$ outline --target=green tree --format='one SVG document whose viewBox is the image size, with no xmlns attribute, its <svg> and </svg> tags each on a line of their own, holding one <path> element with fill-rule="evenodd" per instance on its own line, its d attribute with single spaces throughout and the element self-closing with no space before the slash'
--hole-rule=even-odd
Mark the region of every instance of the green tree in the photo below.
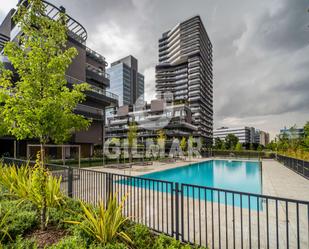
<svg viewBox="0 0 309 249">
<path fill-rule="evenodd" d="M 309 149 L 309 121 L 305 124 L 304 129 L 304 145 L 305 149 Z"/>
<path fill-rule="evenodd" d="M 157 139 L 157 144 L 159 145 L 160 149 L 160 150 L 164 151 L 162 153 L 162 156 L 161 156 L 161 152 L 160 155 L 161 158 L 163 156 L 164 157 L 163 155 L 165 155 L 165 147 L 166 135 L 163 129 L 161 129 L 156 133 L 158 134 Z"/>
<path fill-rule="evenodd" d="M 215 137 L 215 141 L 214 148 L 220 150 L 218 149 L 222 149 L 222 147 L 226 147 L 224 145 L 224 141 L 217 137 L 216 139 Z"/>
<path fill-rule="evenodd" d="M 263 147 L 260 143 L 257 148 L 257 149 L 260 153 L 263 149 Z"/>
<path fill-rule="evenodd" d="M 237 137 L 233 134 L 228 134 L 225 138 L 226 149 L 230 149 L 231 150 L 235 149 L 235 147 L 239 140 L 238 137 Z"/>
<path fill-rule="evenodd" d="M 19 140 L 30 138 L 38 139 L 41 145 L 41 167 L 44 167 L 44 147 L 48 142 L 62 143 L 70 138 L 71 134 L 79 130 L 86 129 L 91 122 L 82 116 L 74 113 L 76 106 L 85 99 L 84 91 L 90 88 L 87 83 L 74 85 L 72 89 L 68 88 L 65 75 L 67 70 L 73 59 L 77 55 L 77 51 L 74 47 L 66 48 L 67 38 L 66 16 L 61 12 L 57 20 L 51 19 L 45 15 L 45 8 L 42 0 L 29 0 L 27 8 L 20 3 L 13 21 L 20 27 L 22 35 L 18 36 L 18 42 L 7 42 L 4 48 L 4 55 L 7 56 L 18 74 L 18 80 L 13 84 L 11 74 L 7 70 L 1 69 L 0 85 L 1 115 L 6 126 L 8 134 L 15 136 Z M 41 227 L 45 230 L 46 218 L 46 196 L 42 198 L 41 221 Z M 42 182 L 46 182 L 45 176 Z"/>
<path fill-rule="evenodd" d="M 235 149 L 237 151 L 242 151 L 243 147 L 242 149 L 242 144 L 239 142 L 237 142 Z"/>
<path fill-rule="evenodd" d="M 129 125 L 128 136 L 128 149 L 129 157 L 129 161 L 132 162 L 132 149 L 134 145 L 135 140 L 136 142 L 137 134 L 137 124 L 136 126 L 135 122 L 133 122 Z"/>
<path fill-rule="evenodd" d="M 187 141 L 185 137 L 182 137 L 180 144 L 180 146 L 183 152 L 186 151 L 187 145 Z"/>
</svg>

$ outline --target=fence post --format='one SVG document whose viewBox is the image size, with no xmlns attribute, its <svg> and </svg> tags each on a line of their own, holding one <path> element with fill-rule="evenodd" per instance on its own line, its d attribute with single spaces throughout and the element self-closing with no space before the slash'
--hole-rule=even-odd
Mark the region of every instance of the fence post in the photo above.
<svg viewBox="0 0 309 249">
<path fill-rule="evenodd" d="M 180 193 L 179 188 L 179 183 L 176 182 L 175 185 L 175 231 L 176 239 L 179 240 L 179 218 L 180 220 L 179 213 L 179 191 Z"/>
<path fill-rule="evenodd" d="M 70 166 L 69 165 L 68 172 L 68 195 L 71 199 L 73 196 L 73 168 Z"/>
<path fill-rule="evenodd" d="M 113 198 L 113 185 L 112 174 L 110 173 L 106 173 L 106 207 L 107 207 L 110 200 L 111 199 Z"/>
</svg>

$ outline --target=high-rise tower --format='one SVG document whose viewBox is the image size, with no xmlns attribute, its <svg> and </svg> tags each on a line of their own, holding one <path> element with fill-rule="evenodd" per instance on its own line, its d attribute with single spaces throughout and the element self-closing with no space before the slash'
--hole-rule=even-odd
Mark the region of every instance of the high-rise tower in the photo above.
<svg viewBox="0 0 309 249">
<path fill-rule="evenodd" d="M 167 92 L 172 92 L 175 103 L 184 102 L 189 103 L 192 113 L 192 120 L 194 125 L 198 126 L 198 133 L 193 135 L 205 138 L 207 143 L 212 144 L 213 130 L 213 94 L 212 45 L 201 19 L 198 15 L 178 24 L 173 28 L 163 34 L 159 41 L 159 63 L 156 67 L 156 90 L 158 97 Z"/>
<path fill-rule="evenodd" d="M 141 97 L 142 99 L 144 96 L 144 76 L 138 72 L 138 60 L 131 55 L 126 57 L 115 62 L 111 63 L 111 67 L 106 70 L 110 75 L 110 90 L 119 95 L 119 106 L 126 105 L 131 105 L 135 104 L 136 100 Z"/>
</svg>

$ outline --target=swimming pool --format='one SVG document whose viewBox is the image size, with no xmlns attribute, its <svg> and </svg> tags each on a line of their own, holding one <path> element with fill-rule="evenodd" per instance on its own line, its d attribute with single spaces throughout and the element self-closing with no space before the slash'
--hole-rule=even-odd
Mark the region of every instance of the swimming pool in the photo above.
<svg viewBox="0 0 309 249">
<path fill-rule="evenodd" d="M 146 178 L 189 184 L 230 190 L 260 194 L 261 194 L 261 174 L 259 162 L 255 161 L 241 161 L 219 160 L 212 160 L 203 162 L 161 171 L 143 175 L 140 177 Z"/>
<path fill-rule="evenodd" d="M 217 202 L 224 204 L 245 207 L 250 207 L 252 209 L 262 208 L 261 204 L 262 200 L 254 196 L 249 197 L 248 195 L 233 194 L 232 192 L 218 191 L 206 188 L 194 187 L 195 185 L 204 187 L 229 190 L 257 194 L 261 194 L 262 190 L 261 171 L 259 161 L 212 160 L 202 162 L 166 170 L 151 173 L 140 176 L 141 178 L 166 181 L 182 184 L 183 188 L 183 195 L 189 197 L 197 198 L 201 200 L 205 200 Z M 141 183 L 141 187 L 149 189 L 154 189 L 163 192 L 171 192 L 171 186 L 169 185 L 160 184 L 154 181 L 146 181 Z"/>
</svg>

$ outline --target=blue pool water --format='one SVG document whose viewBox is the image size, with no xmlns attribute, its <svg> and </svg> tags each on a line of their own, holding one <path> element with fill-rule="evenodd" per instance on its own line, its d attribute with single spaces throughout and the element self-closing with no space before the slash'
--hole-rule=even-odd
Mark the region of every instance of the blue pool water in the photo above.
<svg viewBox="0 0 309 249">
<path fill-rule="evenodd" d="M 144 178 L 148 178 L 194 185 L 231 190 L 260 194 L 261 192 L 261 176 L 259 163 L 254 161 L 240 161 L 218 160 L 213 160 L 204 162 L 162 171 L 152 173 L 141 176 Z"/>
<path fill-rule="evenodd" d="M 230 192 L 220 191 L 204 188 L 194 187 L 193 185 L 236 191 L 244 192 L 248 193 L 261 194 L 261 172 L 259 163 L 255 161 L 240 161 L 218 160 L 212 160 L 203 162 L 152 173 L 143 175 L 140 178 L 159 180 L 173 182 L 177 182 L 183 185 L 183 192 L 184 196 L 192 197 L 210 201 L 219 202 L 223 204 L 247 207 L 254 209 L 261 208 L 261 199 L 254 196 L 249 196 L 245 194 L 234 194 Z M 153 181 L 144 181 L 125 182 L 126 184 L 138 186 L 144 188 L 165 192 L 171 192 L 172 188 L 171 184 L 160 183 Z"/>
</svg>

